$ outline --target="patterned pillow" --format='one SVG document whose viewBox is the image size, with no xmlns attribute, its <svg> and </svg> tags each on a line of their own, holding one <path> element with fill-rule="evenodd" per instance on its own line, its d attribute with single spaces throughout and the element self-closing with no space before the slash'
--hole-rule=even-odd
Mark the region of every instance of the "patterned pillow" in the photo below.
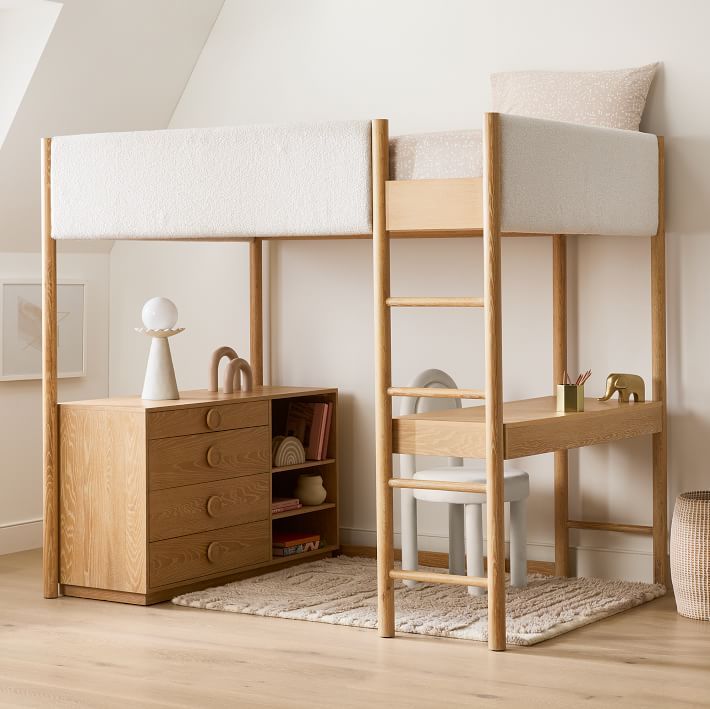
<svg viewBox="0 0 710 709">
<path fill-rule="evenodd" d="M 492 102 L 492 111 L 566 122 L 630 130 L 638 130 L 649 89 L 659 63 L 653 63 L 642 67 L 607 71 L 573 72 L 532 71 L 491 74 Z"/>
</svg>

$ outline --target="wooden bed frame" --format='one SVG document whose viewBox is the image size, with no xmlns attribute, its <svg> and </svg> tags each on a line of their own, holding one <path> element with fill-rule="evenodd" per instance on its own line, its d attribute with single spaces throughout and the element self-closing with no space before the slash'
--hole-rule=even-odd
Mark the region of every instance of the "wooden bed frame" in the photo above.
<svg viewBox="0 0 710 709">
<path fill-rule="evenodd" d="M 378 605 L 378 626 L 381 637 L 394 636 L 394 579 L 481 586 L 488 589 L 489 648 L 493 650 L 505 650 L 505 565 L 503 465 L 504 459 L 554 451 L 555 489 L 555 572 L 562 577 L 569 574 L 569 528 L 649 534 L 653 536 L 654 581 L 667 582 L 667 471 L 664 183 L 663 139 L 658 137 L 658 230 L 651 238 L 652 401 L 627 404 L 587 400 L 584 414 L 557 415 L 553 397 L 504 404 L 502 387 L 501 236 L 525 236 L 501 232 L 501 158 L 499 116 L 491 112 L 484 117 L 484 152 L 486 183 L 481 179 L 390 181 L 388 163 L 388 122 L 383 119 L 373 122 L 373 217 L 376 361 L 376 426 Z M 395 570 L 393 548 L 393 488 L 444 489 L 487 494 L 487 578 Z M 392 386 L 390 315 L 391 307 L 481 307 L 485 308 L 485 390 L 419 390 Z M 651 434 L 653 443 L 653 525 L 647 526 L 570 520 L 568 509 L 568 448 Z M 399 236 L 483 236 L 484 262 L 484 297 L 437 298 L 425 297 L 390 297 L 389 238 Z M 486 459 L 487 483 L 483 485 L 393 478 L 392 455 L 397 453 L 471 457 Z M 566 234 L 552 234 L 553 268 L 553 384 L 561 383 L 567 364 Z M 485 399 L 485 406 L 392 418 L 392 396 L 426 396 Z"/>
<path fill-rule="evenodd" d="M 503 459 L 554 451 L 555 571 L 559 576 L 569 574 L 569 529 L 605 530 L 653 535 L 654 581 L 667 582 L 667 475 L 664 179 L 663 139 L 658 137 L 658 230 L 651 238 L 652 402 L 626 404 L 588 400 L 583 414 L 556 414 L 552 397 L 519 402 L 503 403 L 501 320 L 501 236 L 541 235 L 501 232 L 501 160 L 499 114 L 488 113 L 484 123 L 484 178 L 401 181 L 389 180 L 387 119 L 372 121 L 372 235 L 248 238 L 240 236 L 219 239 L 250 242 L 250 358 L 256 386 L 263 383 L 262 252 L 264 239 L 373 238 L 375 306 L 378 629 L 381 637 L 394 636 L 394 579 L 405 579 L 479 586 L 488 588 L 490 650 L 506 649 Z M 487 494 L 487 578 L 395 570 L 393 540 L 393 489 L 406 487 L 469 491 Z M 483 307 L 485 315 L 485 390 L 412 390 L 392 386 L 390 315 L 391 307 Z M 651 526 L 570 520 L 568 510 L 568 448 L 651 434 L 653 451 L 653 521 Z M 59 558 L 58 477 L 56 243 L 52 236 L 51 183 L 51 139 L 43 140 L 42 197 L 43 344 L 43 423 L 44 511 L 43 589 L 45 598 L 57 598 Z M 394 238 L 483 236 L 484 288 L 483 297 L 390 297 L 390 239 Z M 449 455 L 486 458 L 487 483 L 482 485 L 394 479 L 391 459 L 394 453 Z M 566 234 L 546 234 L 551 237 L 553 266 L 553 383 L 560 383 L 567 360 Z M 437 396 L 485 399 L 485 406 L 392 419 L 392 396 Z"/>
</svg>

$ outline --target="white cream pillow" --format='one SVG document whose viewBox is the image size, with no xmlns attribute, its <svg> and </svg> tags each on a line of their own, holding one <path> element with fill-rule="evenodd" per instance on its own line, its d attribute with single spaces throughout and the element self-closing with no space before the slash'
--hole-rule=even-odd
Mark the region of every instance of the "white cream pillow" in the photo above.
<svg viewBox="0 0 710 709">
<path fill-rule="evenodd" d="M 603 127 L 631 130 L 638 130 L 649 89 L 659 63 L 653 63 L 642 67 L 607 71 L 571 72 L 533 71 L 498 73 L 491 75 L 492 111 L 551 120 Z"/>
</svg>

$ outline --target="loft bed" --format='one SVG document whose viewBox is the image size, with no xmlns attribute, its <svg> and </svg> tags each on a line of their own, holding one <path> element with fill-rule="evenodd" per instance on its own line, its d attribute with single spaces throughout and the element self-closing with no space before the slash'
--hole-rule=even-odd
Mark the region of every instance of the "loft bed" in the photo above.
<svg viewBox="0 0 710 709">
<path fill-rule="evenodd" d="M 407 579 L 482 586 L 488 589 L 490 649 L 505 650 L 505 615 L 503 459 L 554 451 L 555 485 L 555 567 L 557 575 L 569 574 L 569 528 L 600 529 L 653 535 L 654 580 L 665 584 L 667 520 L 666 419 L 665 246 L 663 186 L 663 140 L 652 135 L 490 113 L 485 115 L 483 130 L 389 139 L 387 120 L 288 126 L 260 126 L 58 137 L 43 140 L 43 204 L 44 596 L 58 596 L 59 502 L 57 375 L 56 240 L 67 239 L 246 241 L 250 244 L 250 352 L 256 388 L 263 386 L 262 244 L 271 239 L 370 238 L 374 241 L 378 626 L 381 637 L 394 636 L 394 579 Z M 585 413 L 557 414 L 552 397 L 504 403 L 502 391 L 500 237 L 550 235 L 553 260 L 553 382 L 560 382 L 567 358 L 566 239 L 577 234 L 651 237 L 652 400 L 641 403 L 598 402 L 588 399 Z M 395 570 L 393 547 L 393 490 L 407 487 L 450 489 L 487 494 L 487 578 Z M 485 315 L 486 386 L 481 390 L 420 390 L 391 386 L 390 310 L 394 307 L 483 307 Z M 653 444 L 653 522 L 648 526 L 569 520 L 567 505 L 567 449 L 649 434 Z M 391 296 L 389 282 L 389 239 L 419 237 L 442 238 L 483 236 L 484 288 L 483 296 L 433 297 Z M 485 486 L 393 478 L 392 453 L 451 455 L 486 458 L 487 480 Z M 391 418 L 394 396 L 435 396 L 485 399 L 485 406 Z"/>
</svg>

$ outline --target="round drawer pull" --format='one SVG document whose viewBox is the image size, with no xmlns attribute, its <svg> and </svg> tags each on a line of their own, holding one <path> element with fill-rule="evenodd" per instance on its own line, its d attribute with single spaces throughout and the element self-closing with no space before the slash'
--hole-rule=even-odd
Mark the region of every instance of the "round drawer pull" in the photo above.
<svg viewBox="0 0 710 709">
<path fill-rule="evenodd" d="M 209 517 L 215 517 L 219 515 L 222 510 L 222 498 L 219 496 L 213 495 L 208 498 L 206 505 L 206 510 Z"/>
<path fill-rule="evenodd" d="M 214 563 L 219 559 L 220 553 L 220 547 L 218 542 L 211 542 L 207 548 L 207 558 L 209 562 Z"/>
<path fill-rule="evenodd" d="M 207 411 L 206 418 L 206 424 L 209 429 L 214 430 L 220 427 L 221 421 L 221 413 L 216 409 L 212 408 Z"/>
<path fill-rule="evenodd" d="M 210 446 L 207 450 L 206 454 L 206 458 L 207 462 L 210 467 L 217 467 L 220 463 L 222 459 L 221 453 L 219 451 L 215 446 Z"/>
</svg>

